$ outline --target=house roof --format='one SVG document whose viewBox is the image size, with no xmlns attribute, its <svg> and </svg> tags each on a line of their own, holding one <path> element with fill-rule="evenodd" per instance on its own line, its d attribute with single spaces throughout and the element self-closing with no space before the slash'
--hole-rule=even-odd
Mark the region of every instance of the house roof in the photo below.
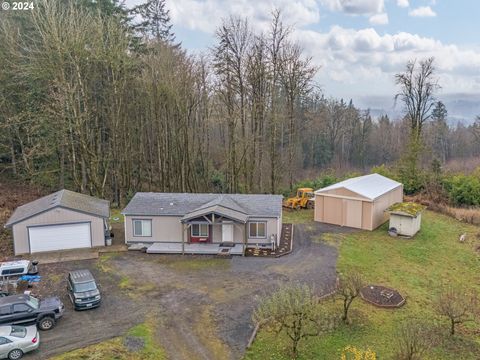
<svg viewBox="0 0 480 360">
<path fill-rule="evenodd" d="M 109 201 L 82 194 L 67 190 L 61 190 L 18 207 L 11 216 L 5 225 L 5 227 L 9 227 L 14 224 L 51 209 L 58 207 L 66 208 L 72 210 L 82 212 L 100 217 L 107 218 L 109 217 Z"/>
<path fill-rule="evenodd" d="M 246 194 L 208 194 L 186 193 L 148 193 L 140 192 L 135 195 L 122 212 L 123 215 L 152 216 L 176 216 L 188 218 L 192 218 L 208 213 L 221 211 L 225 216 L 230 217 L 236 216 L 238 220 L 250 217 L 277 217 L 281 216 L 282 206 L 282 195 Z"/>
<path fill-rule="evenodd" d="M 375 173 L 367 175 L 348 179 L 315 191 L 315 194 L 321 194 L 330 190 L 344 188 L 360 195 L 368 199 L 373 200 L 386 193 L 402 185 L 403 184 L 378 174 Z"/>
</svg>

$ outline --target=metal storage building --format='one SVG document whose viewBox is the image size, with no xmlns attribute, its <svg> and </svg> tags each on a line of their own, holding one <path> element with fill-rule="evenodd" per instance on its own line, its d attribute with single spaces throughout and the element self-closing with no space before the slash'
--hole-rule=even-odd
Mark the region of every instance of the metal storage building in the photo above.
<svg viewBox="0 0 480 360">
<path fill-rule="evenodd" d="M 367 230 L 373 230 L 388 220 L 388 215 L 385 211 L 390 205 L 403 201 L 403 184 L 378 174 L 372 174 L 363 176 L 352 178 L 315 191 L 315 206 L 314 221 Z"/>
</svg>

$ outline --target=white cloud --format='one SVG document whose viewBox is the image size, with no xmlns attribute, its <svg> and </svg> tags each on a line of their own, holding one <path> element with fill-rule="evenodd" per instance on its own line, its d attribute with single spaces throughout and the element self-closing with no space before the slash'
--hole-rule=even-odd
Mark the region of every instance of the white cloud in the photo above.
<svg viewBox="0 0 480 360">
<path fill-rule="evenodd" d="M 234 1 L 218 0 L 166 0 L 174 25 L 192 30 L 192 37 L 198 31 L 212 35 L 223 18 L 232 14 L 247 17 L 251 25 L 257 29 L 265 29 L 269 24 L 272 10 L 276 7 L 283 9 L 284 22 L 296 27 L 292 36 L 301 44 L 305 51 L 321 69 L 317 79 L 329 95 L 344 97 L 365 94 L 391 94 L 395 93 L 394 74 L 403 70 L 407 61 L 434 56 L 440 82 L 445 92 L 480 92 L 480 48 L 465 49 L 452 44 L 445 44 L 436 39 L 405 32 L 379 34 L 373 27 L 362 29 L 352 29 L 336 26 L 327 31 L 317 31 L 305 26 L 320 22 L 320 6 L 326 6 L 330 9 L 368 16 L 372 26 L 388 22 L 383 0 L 267 0 L 238 0 Z M 400 6 L 398 0 L 394 3 Z"/>
<path fill-rule="evenodd" d="M 241 0 L 237 1 L 207 0 L 202 1 L 194 0 L 167 0 L 166 3 L 169 10 L 174 25 L 180 25 L 192 30 L 199 30 L 208 33 L 213 33 L 222 20 L 233 14 L 246 17 L 251 24 L 260 28 L 265 28 L 270 23 L 272 11 L 277 8 L 282 10 L 284 18 L 291 24 L 301 26 L 316 23 L 320 20 L 320 14 L 319 7 L 316 0 L 281 0 L 261 1 Z"/>
<path fill-rule="evenodd" d="M 322 33 L 310 30 L 299 30 L 294 34 L 305 50 L 321 68 L 319 75 L 319 80 L 322 85 L 328 85 L 325 89 L 327 93 L 336 96 L 344 96 L 348 94 L 360 95 L 365 92 L 366 83 L 372 94 L 376 91 L 380 93 L 395 93 L 394 74 L 402 71 L 409 60 L 417 59 L 419 60 L 434 56 L 440 82 L 445 92 L 480 92 L 479 74 L 480 70 L 480 51 L 469 50 L 460 48 L 456 45 L 444 44 L 438 40 L 405 32 L 381 35 L 372 28 L 357 30 L 335 26 L 328 32 Z"/>
<path fill-rule="evenodd" d="M 409 15 L 413 17 L 434 17 L 437 15 L 432 9 L 430 6 L 422 6 L 409 11 Z"/>
<path fill-rule="evenodd" d="M 389 23 L 389 19 L 387 13 L 382 13 L 373 15 L 369 18 L 369 22 L 374 25 L 385 25 Z"/>
<path fill-rule="evenodd" d="M 326 6 L 331 10 L 336 11 L 341 11 L 349 14 L 364 15 L 382 13 L 384 10 L 384 0 L 321 0 L 321 3 Z"/>
<path fill-rule="evenodd" d="M 397 6 L 404 8 L 409 7 L 409 0 L 397 0 Z"/>
</svg>

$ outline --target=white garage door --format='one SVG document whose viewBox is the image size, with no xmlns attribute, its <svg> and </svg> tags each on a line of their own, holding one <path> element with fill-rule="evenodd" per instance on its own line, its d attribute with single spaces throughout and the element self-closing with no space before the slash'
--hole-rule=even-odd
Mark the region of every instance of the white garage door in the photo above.
<svg viewBox="0 0 480 360">
<path fill-rule="evenodd" d="M 73 224 L 67 224 L 43 226 L 29 227 L 30 253 L 49 251 L 91 247 L 91 240 L 90 223 L 77 223 Z"/>
</svg>

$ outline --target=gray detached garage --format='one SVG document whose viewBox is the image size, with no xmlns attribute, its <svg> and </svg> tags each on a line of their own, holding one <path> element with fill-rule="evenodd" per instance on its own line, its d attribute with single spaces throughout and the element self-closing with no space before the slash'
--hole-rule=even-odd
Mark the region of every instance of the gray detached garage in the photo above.
<svg viewBox="0 0 480 360">
<path fill-rule="evenodd" d="M 94 247 L 105 245 L 105 234 L 108 229 L 109 207 L 110 202 L 67 190 L 62 190 L 18 207 L 4 226 L 12 229 L 15 255 L 21 254 Z"/>
</svg>

